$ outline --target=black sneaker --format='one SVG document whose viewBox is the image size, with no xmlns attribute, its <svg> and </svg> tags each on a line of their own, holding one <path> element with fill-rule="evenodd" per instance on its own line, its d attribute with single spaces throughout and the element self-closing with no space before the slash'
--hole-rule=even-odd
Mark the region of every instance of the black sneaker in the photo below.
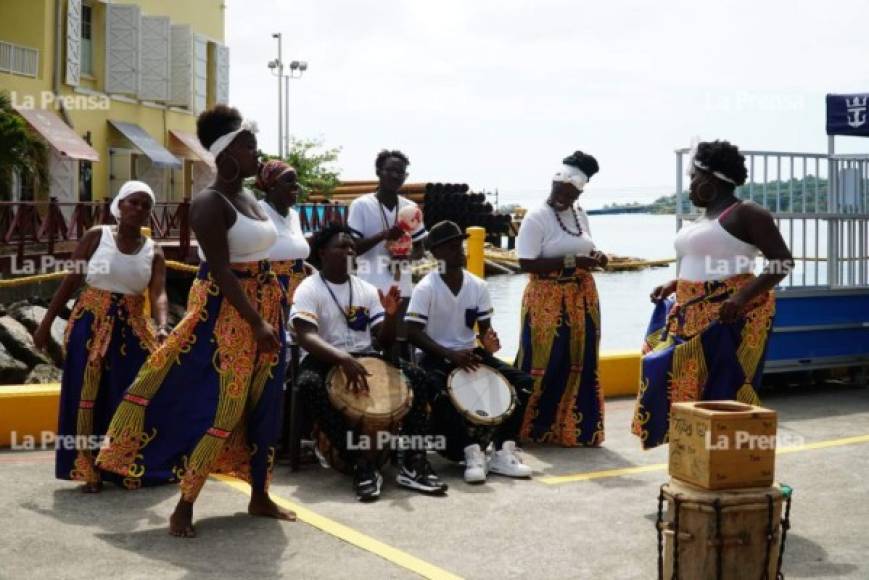
<svg viewBox="0 0 869 580">
<path fill-rule="evenodd" d="M 383 482 L 383 478 L 376 468 L 366 462 L 361 462 L 356 465 L 354 480 L 354 486 L 356 491 L 357 499 L 363 502 L 368 502 L 375 501 L 380 495 Z"/>
<path fill-rule="evenodd" d="M 448 490 L 448 484 L 441 482 L 429 463 L 424 453 L 409 456 L 402 464 L 396 480 L 398 484 L 404 487 L 425 493 L 435 495 L 442 495 Z"/>
</svg>

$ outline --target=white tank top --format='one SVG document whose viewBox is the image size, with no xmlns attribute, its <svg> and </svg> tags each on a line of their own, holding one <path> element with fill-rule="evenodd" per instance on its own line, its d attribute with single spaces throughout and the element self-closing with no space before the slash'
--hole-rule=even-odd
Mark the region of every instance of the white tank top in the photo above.
<svg viewBox="0 0 869 580">
<path fill-rule="evenodd" d="M 735 237 L 721 225 L 720 220 L 739 204 L 735 204 L 723 212 L 717 219 L 711 220 L 704 216 L 685 226 L 678 232 L 674 244 L 677 256 L 678 279 L 689 281 L 713 281 L 722 280 L 738 274 L 754 273 L 756 260 L 760 253 L 758 248 Z"/>
<path fill-rule="evenodd" d="M 213 190 L 225 200 L 236 213 L 235 223 L 227 231 L 227 239 L 229 250 L 229 263 L 235 263 L 256 262 L 268 259 L 270 250 L 277 238 L 277 230 L 270 219 L 262 220 L 250 218 L 239 212 L 231 202 L 221 193 Z M 200 245 L 198 252 L 200 260 L 207 261 Z"/>
<path fill-rule="evenodd" d="M 279 213 L 265 200 L 260 200 L 259 204 L 274 224 L 277 232 L 277 239 L 269 252 L 269 261 L 288 261 L 308 258 L 310 251 L 309 245 L 302 231 L 298 212 L 294 208 L 289 208 L 287 216 L 283 216 Z"/>
<path fill-rule="evenodd" d="M 101 227 L 101 236 L 99 246 L 89 260 L 86 278 L 86 283 L 91 287 L 115 293 L 134 295 L 139 295 L 145 292 L 150 283 L 154 253 L 154 241 L 148 238 L 136 254 L 124 254 L 118 250 L 111 226 L 105 225 Z"/>
</svg>

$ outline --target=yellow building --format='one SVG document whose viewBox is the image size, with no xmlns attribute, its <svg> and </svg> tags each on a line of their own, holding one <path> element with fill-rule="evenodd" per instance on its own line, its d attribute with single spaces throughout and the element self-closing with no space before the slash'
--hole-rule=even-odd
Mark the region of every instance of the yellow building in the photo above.
<svg viewBox="0 0 869 580">
<path fill-rule="evenodd" d="M 112 197 L 124 180 L 139 179 L 150 183 L 161 200 L 179 200 L 197 190 L 211 175 L 213 161 L 195 137 L 196 114 L 216 103 L 228 101 L 229 54 L 224 42 L 224 0 L 0 0 L 0 89 L 11 93 L 14 107 L 51 146 L 51 195 L 63 203 Z M 28 199 L 34 196 L 26 183 L 14 183 L 12 188 L 15 199 Z"/>
</svg>

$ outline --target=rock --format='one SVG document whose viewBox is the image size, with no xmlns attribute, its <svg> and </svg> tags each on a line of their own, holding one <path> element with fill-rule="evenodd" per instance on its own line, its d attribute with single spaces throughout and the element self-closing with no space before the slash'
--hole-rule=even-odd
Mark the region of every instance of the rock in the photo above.
<svg viewBox="0 0 869 580">
<path fill-rule="evenodd" d="M 20 323 L 33 335 L 47 312 L 47 309 L 41 306 L 29 305 L 15 305 L 10 310 L 9 315 Z M 56 366 L 62 366 L 65 354 L 64 351 L 64 335 L 67 324 L 65 320 L 56 317 L 51 326 L 50 335 L 47 347 L 49 356 Z"/>
<path fill-rule="evenodd" d="M 0 385 L 22 384 L 28 375 L 28 366 L 17 360 L 10 355 L 4 346 L 0 343 Z"/>
<path fill-rule="evenodd" d="M 2 343 L 13 357 L 26 364 L 31 368 L 38 364 L 48 364 L 51 362 L 47 356 L 41 352 L 37 351 L 32 338 L 26 327 L 13 318 L 7 315 L 0 318 L 0 343 Z"/>
<path fill-rule="evenodd" d="M 42 384 L 57 383 L 61 382 L 62 375 L 62 371 L 58 368 L 50 364 L 37 364 L 27 376 L 23 384 Z"/>
</svg>

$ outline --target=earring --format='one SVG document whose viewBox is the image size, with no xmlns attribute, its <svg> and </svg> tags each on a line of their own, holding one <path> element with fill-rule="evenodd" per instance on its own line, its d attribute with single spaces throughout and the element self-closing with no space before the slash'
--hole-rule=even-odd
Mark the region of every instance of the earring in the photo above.
<svg viewBox="0 0 869 580">
<path fill-rule="evenodd" d="M 715 196 L 714 188 L 711 196 L 707 196 L 701 195 L 702 190 L 705 185 L 707 190 L 711 185 L 707 183 L 702 186 L 698 187 L 697 197 L 700 202 L 706 203 L 710 202 Z"/>
<path fill-rule="evenodd" d="M 235 174 L 232 178 L 227 178 L 220 174 L 219 168 L 218 173 L 223 180 L 228 181 L 233 181 L 237 180 L 240 176 L 241 171 L 239 162 L 235 158 L 230 156 L 226 156 L 227 159 L 231 159 L 235 164 Z"/>
</svg>

